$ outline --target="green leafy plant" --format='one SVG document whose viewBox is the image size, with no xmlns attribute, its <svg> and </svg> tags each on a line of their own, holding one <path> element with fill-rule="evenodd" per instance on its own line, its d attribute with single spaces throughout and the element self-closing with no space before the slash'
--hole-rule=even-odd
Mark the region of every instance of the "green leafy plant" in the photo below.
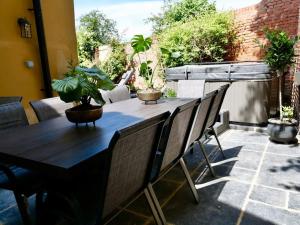
<svg viewBox="0 0 300 225">
<path fill-rule="evenodd" d="M 147 53 L 147 52 L 151 47 L 152 43 L 152 39 L 149 37 L 146 38 L 142 35 L 136 35 L 132 38 L 131 43 L 131 45 L 134 51 L 131 57 L 132 60 L 135 55 L 139 56 L 138 57 L 139 65 L 139 75 L 144 78 L 148 88 L 153 89 L 153 78 L 155 70 L 157 65 L 154 66 L 154 69 L 152 69 L 151 64 L 154 63 L 150 60 L 148 60 Z"/>
<path fill-rule="evenodd" d="M 165 92 L 165 96 L 168 98 L 173 98 L 177 96 L 177 94 L 175 90 L 170 88 L 167 88 Z"/>
<path fill-rule="evenodd" d="M 125 46 L 117 40 L 113 40 L 110 44 L 111 48 L 112 48 L 112 52 L 108 59 L 101 65 L 99 66 L 108 74 L 109 74 L 110 79 L 116 82 L 126 71 L 127 64 L 128 64 L 127 60 L 127 56 L 125 50 Z"/>
<path fill-rule="evenodd" d="M 162 33 L 158 35 L 159 47 L 162 49 L 167 49 L 172 54 L 165 54 L 161 56 L 162 64 L 166 67 L 180 66 L 189 63 L 196 63 L 210 61 L 223 61 L 229 52 L 229 49 L 236 44 L 237 37 L 234 29 L 232 13 L 212 13 L 203 16 L 195 18 L 187 22 L 179 22 L 166 29 Z"/>
<path fill-rule="evenodd" d="M 294 111 L 293 107 L 289 106 L 283 106 L 282 108 L 283 120 L 286 120 L 291 121 L 293 119 L 294 115 Z"/>
<path fill-rule="evenodd" d="M 293 65 L 295 62 L 295 53 L 294 48 L 300 37 L 297 36 L 290 38 L 287 33 L 281 30 L 276 30 L 265 29 L 265 36 L 267 40 L 267 44 L 260 46 L 265 52 L 264 61 L 269 65 L 270 69 L 277 73 L 277 75 L 279 78 L 279 102 L 280 116 L 280 120 L 283 120 L 282 93 L 282 77 L 289 66 Z"/>
<path fill-rule="evenodd" d="M 162 9 L 162 14 L 154 15 L 147 20 L 152 23 L 154 32 L 158 34 L 163 32 L 166 29 L 178 22 L 186 22 L 194 18 L 202 16 L 216 11 L 216 7 L 214 2 L 211 3 L 207 0 L 182 0 L 178 1 L 170 0 L 166 0 Z"/>
<path fill-rule="evenodd" d="M 95 52 L 96 48 L 101 45 L 108 44 L 114 39 L 118 38 L 118 32 L 116 28 L 116 21 L 109 19 L 106 15 L 101 12 L 97 10 L 94 10 L 80 17 L 79 25 L 77 33 L 77 44 L 79 56 L 80 63 L 83 63 L 87 61 L 91 62 L 94 60 Z"/>
<path fill-rule="evenodd" d="M 65 78 L 60 80 L 52 80 L 52 87 L 59 95 L 61 99 L 66 102 L 80 102 L 84 106 L 90 105 L 91 99 L 94 99 L 96 103 L 102 105 L 106 104 L 102 97 L 101 93 L 99 89 L 107 90 L 111 90 L 114 86 L 114 85 L 107 75 L 102 71 L 96 68 L 93 68 L 89 70 L 85 69 L 81 69 L 71 66 L 70 71 L 65 74 Z"/>
</svg>

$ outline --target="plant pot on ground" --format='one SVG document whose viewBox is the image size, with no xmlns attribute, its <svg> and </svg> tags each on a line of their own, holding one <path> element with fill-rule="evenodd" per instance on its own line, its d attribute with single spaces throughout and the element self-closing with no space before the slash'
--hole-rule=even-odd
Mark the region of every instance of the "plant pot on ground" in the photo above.
<svg viewBox="0 0 300 225">
<path fill-rule="evenodd" d="M 286 143 L 295 142 L 296 140 L 295 138 L 298 132 L 298 122 L 293 118 L 294 114 L 293 111 L 295 110 L 291 107 L 282 107 L 282 78 L 284 74 L 290 67 L 294 65 L 295 61 L 295 53 L 294 48 L 299 39 L 298 36 L 291 38 L 283 31 L 279 30 L 272 30 L 266 29 L 265 34 L 267 41 L 268 41 L 266 45 L 260 45 L 265 51 L 265 61 L 273 72 L 276 73 L 279 79 L 279 94 L 278 92 L 280 119 L 270 119 L 268 126 L 268 133 L 270 136 L 270 140 L 282 143 Z"/>
<path fill-rule="evenodd" d="M 93 67 L 93 73 L 90 73 L 85 70 L 81 70 L 80 68 L 71 66 L 70 71 L 64 75 L 66 77 L 61 80 L 53 80 L 52 85 L 53 89 L 58 93 L 61 99 L 66 102 L 76 102 L 78 105 L 65 111 L 67 117 L 70 122 L 76 123 L 77 126 L 79 122 L 80 123 L 86 123 L 93 122 L 95 126 L 95 121 L 101 118 L 103 111 L 102 107 L 105 103 L 102 97 L 101 93 L 99 89 L 107 90 L 111 90 L 114 86 L 114 85 L 107 75 L 102 71 Z M 90 101 L 93 99 L 97 105 L 92 105 Z"/>
<path fill-rule="evenodd" d="M 298 121 L 294 119 L 293 118 L 293 108 L 291 107 L 283 107 L 282 110 L 283 115 L 283 119 L 278 119 L 272 118 L 268 120 L 268 126 L 267 130 L 270 137 L 270 140 L 275 142 L 287 144 L 293 143 L 297 143 L 298 141 L 296 137 L 298 133 Z"/>
</svg>

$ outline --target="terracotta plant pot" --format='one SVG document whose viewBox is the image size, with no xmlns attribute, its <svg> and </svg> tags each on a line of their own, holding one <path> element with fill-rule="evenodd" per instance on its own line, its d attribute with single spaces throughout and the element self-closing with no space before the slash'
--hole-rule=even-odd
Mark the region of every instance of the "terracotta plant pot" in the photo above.
<svg viewBox="0 0 300 225">
<path fill-rule="evenodd" d="M 137 95 L 140 100 L 145 101 L 146 104 L 150 102 L 154 102 L 157 103 L 157 99 L 158 100 L 160 99 L 162 94 L 161 91 L 160 91 L 153 89 L 148 89 L 146 90 L 141 90 L 137 92 Z"/>
<path fill-rule="evenodd" d="M 270 140 L 275 142 L 287 144 L 299 142 L 298 141 L 296 137 L 296 136 L 298 133 L 298 122 L 295 120 L 294 119 L 290 121 L 282 121 L 279 119 L 269 119 L 268 122 L 268 126 L 267 130 L 270 137 Z"/>
<path fill-rule="evenodd" d="M 101 118 L 103 113 L 103 109 L 102 106 L 84 105 L 79 105 L 66 110 L 65 112 L 66 114 L 67 119 L 71 122 L 76 123 L 77 126 L 80 123 L 86 123 L 93 122 L 95 126 L 95 121 Z"/>
</svg>

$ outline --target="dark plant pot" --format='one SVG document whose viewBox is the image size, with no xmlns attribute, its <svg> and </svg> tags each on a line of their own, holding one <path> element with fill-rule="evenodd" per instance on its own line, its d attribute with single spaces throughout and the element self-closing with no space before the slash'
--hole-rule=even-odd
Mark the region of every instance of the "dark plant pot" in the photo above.
<svg viewBox="0 0 300 225">
<path fill-rule="evenodd" d="M 146 103 L 146 104 L 150 102 L 154 102 L 157 103 L 157 99 L 158 100 L 160 99 L 162 94 L 161 91 L 160 91 L 153 89 L 148 89 L 146 90 L 141 90 L 137 92 L 137 94 L 138 98 Z"/>
<path fill-rule="evenodd" d="M 279 119 L 269 119 L 268 121 L 268 125 L 267 130 L 270 137 L 270 140 L 275 142 L 287 144 L 294 143 L 298 141 L 296 137 L 296 136 L 298 133 L 298 123 L 296 120 L 288 121 L 282 121 Z"/>
<path fill-rule="evenodd" d="M 84 105 L 80 105 L 72 108 L 68 109 L 65 111 L 67 119 L 71 122 L 76 123 L 76 125 L 80 123 L 86 123 L 93 122 L 95 125 L 95 121 L 101 118 L 103 113 L 103 109 L 102 106 Z"/>
</svg>

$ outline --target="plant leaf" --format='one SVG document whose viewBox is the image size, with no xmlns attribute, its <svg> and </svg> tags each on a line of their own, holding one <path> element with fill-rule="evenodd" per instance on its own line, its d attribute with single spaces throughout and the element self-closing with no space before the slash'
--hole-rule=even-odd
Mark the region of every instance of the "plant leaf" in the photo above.
<svg viewBox="0 0 300 225">
<path fill-rule="evenodd" d="M 56 91 L 60 93 L 62 93 L 60 92 L 66 93 L 73 90 L 77 89 L 79 82 L 79 81 L 78 77 L 67 77 L 62 80 L 53 80 L 52 83 L 52 88 Z"/>
</svg>

